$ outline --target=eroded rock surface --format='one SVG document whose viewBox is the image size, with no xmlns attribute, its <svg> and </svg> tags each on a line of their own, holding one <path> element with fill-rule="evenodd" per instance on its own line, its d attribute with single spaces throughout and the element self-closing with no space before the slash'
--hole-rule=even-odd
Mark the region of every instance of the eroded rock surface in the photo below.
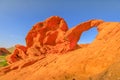
<svg viewBox="0 0 120 80">
<path fill-rule="evenodd" d="M 120 22 L 105 22 L 102 20 L 91 20 L 81 23 L 74 27 L 70 29 L 68 29 L 68 27 L 64 19 L 57 16 L 52 16 L 44 21 L 36 24 L 33 27 L 28 33 L 26 37 L 26 46 L 18 45 L 16 45 L 16 48 L 14 52 L 7 58 L 8 60 L 9 65 L 3 68 L 1 68 L 0 73 L 0 79 L 3 80 L 16 80 L 14 79 L 21 80 L 118 80 L 120 79 L 118 73 L 115 72 L 120 72 L 120 69 L 118 69 L 120 60 Z M 89 44 L 77 44 L 78 41 L 81 35 L 84 31 L 88 30 L 93 27 L 97 27 L 98 33 L 98 34 L 93 42 Z"/>
</svg>

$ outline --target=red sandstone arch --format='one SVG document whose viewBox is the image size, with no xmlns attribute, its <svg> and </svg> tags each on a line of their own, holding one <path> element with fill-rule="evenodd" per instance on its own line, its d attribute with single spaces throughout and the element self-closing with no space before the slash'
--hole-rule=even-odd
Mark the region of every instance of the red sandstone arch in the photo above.
<svg viewBox="0 0 120 80">
<path fill-rule="evenodd" d="M 42 54 L 57 53 L 61 54 L 62 53 L 66 53 L 67 51 L 74 50 L 76 48 L 77 44 L 78 41 L 81 35 L 84 31 L 88 30 L 93 27 L 98 25 L 104 22 L 103 20 L 90 20 L 86 22 L 78 24 L 78 25 L 68 30 L 68 27 L 64 19 L 57 16 L 53 16 L 49 18 L 42 22 L 40 22 L 34 25 L 33 27 L 28 33 L 26 37 L 26 47 L 20 45 L 16 47 L 15 51 L 8 57 L 8 62 L 12 63 L 17 61 L 21 59 L 25 59 L 27 55 L 28 57 L 35 56 L 41 56 Z"/>
</svg>

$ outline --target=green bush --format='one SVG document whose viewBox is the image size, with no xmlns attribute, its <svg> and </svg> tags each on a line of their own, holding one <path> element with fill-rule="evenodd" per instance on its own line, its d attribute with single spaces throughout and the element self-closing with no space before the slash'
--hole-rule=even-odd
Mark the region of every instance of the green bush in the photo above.
<svg viewBox="0 0 120 80">
<path fill-rule="evenodd" d="M 0 67 L 6 66 L 7 64 L 6 58 L 5 60 L 6 55 L 4 56 L 0 56 Z"/>
</svg>

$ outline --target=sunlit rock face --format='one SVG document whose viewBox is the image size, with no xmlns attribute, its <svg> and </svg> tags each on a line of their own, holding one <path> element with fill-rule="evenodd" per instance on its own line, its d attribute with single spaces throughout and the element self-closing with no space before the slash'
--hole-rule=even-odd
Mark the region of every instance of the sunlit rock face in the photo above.
<svg viewBox="0 0 120 80">
<path fill-rule="evenodd" d="M 53 16 L 42 22 L 39 22 L 32 27 L 32 28 L 28 33 L 26 37 L 26 46 L 20 45 L 16 45 L 16 48 L 12 54 L 7 57 L 7 58 L 9 65 L 3 68 L 1 68 L 0 73 L 0 80 L 16 80 L 14 79 L 21 80 L 119 80 L 120 78 L 118 77 L 120 77 L 118 73 L 120 72 L 119 65 L 120 67 L 120 22 L 105 22 L 102 20 L 90 20 L 79 24 L 70 29 L 68 29 L 68 27 L 64 19 L 60 17 L 56 16 Z M 98 34 L 92 43 L 88 44 L 77 44 L 83 32 L 92 28 L 96 27 L 98 31 Z"/>
</svg>

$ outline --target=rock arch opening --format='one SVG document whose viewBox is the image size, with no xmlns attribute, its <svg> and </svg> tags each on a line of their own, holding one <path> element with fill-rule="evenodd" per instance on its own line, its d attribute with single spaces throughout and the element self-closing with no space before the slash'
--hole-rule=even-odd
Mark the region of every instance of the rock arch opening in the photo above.
<svg viewBox="0 0 120 80">
<path fill-rule="evenodd" d="M 78 42 L 78 44 L 88 44 L 92 42 L 96 37 L 98 33 L 97 27 L 94 27 L 82 33 L 80 38 Z"/>
</svg>

